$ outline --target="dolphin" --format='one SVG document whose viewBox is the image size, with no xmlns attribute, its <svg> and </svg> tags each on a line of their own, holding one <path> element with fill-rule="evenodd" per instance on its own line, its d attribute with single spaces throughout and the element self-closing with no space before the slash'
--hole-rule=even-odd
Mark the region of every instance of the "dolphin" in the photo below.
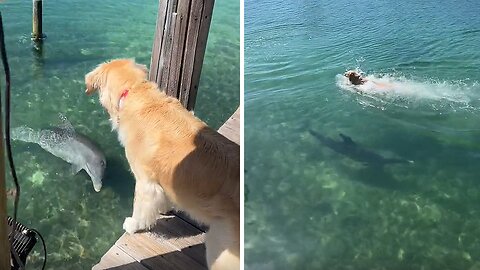
<svg viewBox="0 0 480 270">
<path fill-rule="evenodd" d="M 45 150 L 71 164 L 72 164 L 72 173 L 75 174 L 84 169 L 90 177 L 95 191 L 100 192 L 102 185 L 102 179 L 104 175 L 106 164 L 105 154 L 88 138 L 81 134 L 77 133 L 72 125 L 64 115 L 59 114 L 61 125 L 53 128 L 41 130 L 34 130 L 28 127 L 24 126 L 13 128 L 11 133 L 12 139 L 37 144 Z"/>
<path fill-rule="evenodd" d="M 383 166 L 389 164 L 393 164 L 398 163 L 402 164 L 413 163 L 413 161 L 409 160 L 402 159 L 396 158 L 386 158 L 374 152 L 367 149 L 363 148 L 358 145 L 349 137 L 341 133 L 339 135 L 341 139 L 340 141 L 336 141 L 321 134 L 312 130 L 309 130 L 309 133 L 317 139 L 324 145 L 338 153 L 342 154 L 352 159 L 367 165 L 376 166 Z"/>
</svg>

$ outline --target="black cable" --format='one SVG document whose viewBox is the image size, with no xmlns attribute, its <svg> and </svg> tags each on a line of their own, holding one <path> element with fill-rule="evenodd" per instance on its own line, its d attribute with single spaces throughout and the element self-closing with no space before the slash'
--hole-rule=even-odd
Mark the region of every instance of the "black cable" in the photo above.
<svg viewBox="0 0 480 270">
<path fill-rule="evenodd" d="M 47 250 L 46 245 L 44 239 L 40 233 L 40 232 L 34 229 L 30 229 L 33 231 L 39 236 L 42 242 L 42 243 L 44 250 L 44 260 L 42 268 L 42 270 L 44 270 L 47 262 Z"/>
<path fill-rule="evenodd" d="M 10 107 L 11 103 L 10 74 L 10 69 L 9 67 L 4 38 L 3 23 L 3 19 L 0 11 L 0 50 L 2 61 L 4 67 L 6 87 L 5 98 L 5 141 L 8 159 L 13 180 L 14 180 L 15 188 L 16 189 L 14 197 L 14 208 L 12 230 L 14 233 L 16 230 L 16 224 L 18 205 L 20 194 L 20 187 L 14 164 L 11 145 L 10 126 L 11 115 L 10 114 L 11 109 Z M 41 234 L 37 230 L 33 229 L 31 230 L 34 231 L 38 234 L 42 241 L 44 249 L 45 254 L 44 259 L 44 263 L 42 269 L 44 269 L 46 264 L 47 259 L 47 255 L 45 242 Z M 20 266 L 21 269 L 26 269 L 22 262 L 19 258 L 18 254 L 11 247 L 11 251 L 15 259 Z M 13 246 L 14 237 L 11 237 L 10 242 L 10 246 Z M 0 109 L 1 107 L 1 99 L 0 101 Z"/>
<path fill-rule="evenodd" d="M 13 159 L 11 158 L 10 131 L 10 126 L 9 128 L 10 120 L 10 71 L 7 58 L 5 45 L 4 38 L 3 23 L 3 19 L 0 11 L 0 50 L 2 61 L 4 67 L 6 88 L 6 121 L 5 130 L 6 136 L 5 138 L 6 142 L 7 154 L 11 170 L 15 185 L 14 205 L 13 222 L 12 227 L 13 227 L 12 231 L 16 231 L 16 224 L 18 204 L 20 193 L 20 188 L 13 164 Z M 20 268 L 24 268 L 23 264 L 19 258 L 18 254 L 12 249 L 11 250 L 13 255 L 15 259 L 20 266 Z M 10 240 L 10 246 L 13 247 L 13 236 Z"/>
<path fill-rule="evenodd" d="M 7 155 L 11 171 L 12 176 L 15 184 L 16 191 L 14 205 L 14 213 L 13 217 L 14 225 L 16 221 L 18 207 L 18 203 L 20 194 L 20 187 L 17 176 L 13 160 L 13 157 L 11 149 L 10 124 L 11 117 L 10 114 L 10 102 L 10 71 L 6 51 L 4 39 L 3 24 L 3 20 L 0 12 L 0 36 L 1 56 L 4 68 L 5 74 L 6 87 L 5 96 L 5 135 Z"/>
</svg>

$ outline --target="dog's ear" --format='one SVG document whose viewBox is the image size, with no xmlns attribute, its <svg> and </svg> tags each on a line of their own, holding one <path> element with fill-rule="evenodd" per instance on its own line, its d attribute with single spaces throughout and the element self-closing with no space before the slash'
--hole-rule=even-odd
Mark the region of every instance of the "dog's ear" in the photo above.
<svg viewBox="0 0 480 270">
<path fill-rule="evenodd" d="M 90 95 L 97 90 L 97 85 L 95 76 L 94 71 L 91 72 L 85 75 L 85 80 L 86 88 L 85 93 L 88 95 Z"/>
<path fill-rule="evenodd" d="M 99 65 L 99 66 L 87 74 L 85 76 L 85 81 L 86 87 L 85 94 L 90 95 L 101 88 L 103 72 L 102 73 L 103 69 L 102 65 Z"/>
</svg>

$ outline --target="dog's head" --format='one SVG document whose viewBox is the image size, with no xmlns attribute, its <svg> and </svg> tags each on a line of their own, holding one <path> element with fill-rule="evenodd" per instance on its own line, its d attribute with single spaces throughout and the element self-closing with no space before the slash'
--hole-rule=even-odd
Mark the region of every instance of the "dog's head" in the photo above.
<svg viewBox="0 0 480 270">
<path fill-rule="evenodd" d="M 118 112 L 118 103 L 123 92 L 129 89 L 133 86 L 146 80 L 148 72 L 146 66 L 134 63 L 136 62 L 131 59 L 117 59 L 99 65 L 85 76 L 86 90 L 86 94 L 89 95 L 98 90 L 99 92 L 100 103 L 110 114 L 112 116 Z"/>
<path fill-rule="evenodd" d="M 364 80 L 362 79 L 362 75 L 358 72 L 354 70 L 350 70 L 346 72 L 345 71 L 344 76 L 348 78 L 351 83 L 355 85 L 359 85 L 364 83 Z"/>
</svg>

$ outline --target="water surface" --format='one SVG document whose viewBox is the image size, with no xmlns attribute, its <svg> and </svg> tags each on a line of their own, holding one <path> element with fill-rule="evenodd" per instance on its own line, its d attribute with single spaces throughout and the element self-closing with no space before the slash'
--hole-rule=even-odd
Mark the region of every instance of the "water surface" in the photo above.
<svg viewBox="0 0 480 270">
<path fill-rule="evenodd" d="M 480 9 L 475 1 L 375 1 L 371 2 L 353 1 L 245 1 L 245 174 L 246 192 L 245 215 L 245 252 L 247 269 L 467 269 L 480 265 L 479 223 L 480 187 L 478 182 L 480 174 L 480 84 Z M 348 69 L 360 69 L 371 79 L 395 84 L 393 91 L 377 91 L 368 87 L 360 92 L 349 86 L 341 75 Z M 372 159 L 371 154 L 388 159 L 401 159 L 406 162 L 384 165 L 380 159 Z M 355 147 L 347 138 L 344 142 L 340 133 L 351 138 Z"/>
</svg>

